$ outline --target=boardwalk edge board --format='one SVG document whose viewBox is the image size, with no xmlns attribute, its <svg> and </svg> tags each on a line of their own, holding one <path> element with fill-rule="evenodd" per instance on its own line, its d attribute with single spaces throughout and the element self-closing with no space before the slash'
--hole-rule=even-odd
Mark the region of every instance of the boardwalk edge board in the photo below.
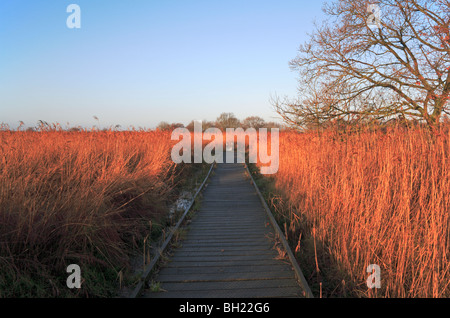
<svg viewBox="0 0 450 318">
<path fill-rule="evenodd" d="M 146 282 L 148 277 L 161 256 L 166 248 L 169 244 L 173 236 L 173 235 L 182 223 L 188 213 L 194 204 L 196 198 L 203 188 L 207 181 L 216 163 L 212 163 L 207 175 L 202 183 L 197 190 L 190 203 L 188 207 L 187 207 L 175 226 L 171 229 L 169 234 L 164 242 L 160 247 L 154 258 L 146 268 L 142 274 L 138 283 L 131 294 L 130 294 L 128 298 L 136 298 L 142 291 Z"/>
<path fill-rule="evenodd" d="M 299 283 L 304 290 L 306 298 L 315 298 L 304 276 L 302 271 L 299 266 L 295 257 L 279 226 L 272 213 L 254 180 L 246 163 L 244 165 L 247 173 L 258 195 L 258 196 L 264 207 L 273 227 L 277 233 L 284 247 L 292 265 Z"/>
</svg>

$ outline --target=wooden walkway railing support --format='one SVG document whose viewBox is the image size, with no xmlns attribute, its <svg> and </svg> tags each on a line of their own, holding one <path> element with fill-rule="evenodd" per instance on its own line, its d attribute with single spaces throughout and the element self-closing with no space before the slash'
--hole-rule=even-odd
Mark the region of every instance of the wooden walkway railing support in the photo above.
<svg viewBox="0 0 450 318">
<path fill-rule="evenodd" d="M 171 229 L 169 234 L 163 244 L 159 247 L 158 252 L 152 260 L 147 266 L 142 274 L 139 282 L 132 292 L 129 296 L 129 298 L 136 298 L 142 291 L 149 275 L 158 261 L 160 257 L 170 242 L 173 236 L 176 231 L 180 226 L 184 220 L 187 214 L 190 210 L 194 204 L 196 198 L 203 188 L 207 181 L 216 163 L 212 163 L 207 175 L 193 197 L 188 207 L 187 207 L 175 226 Z"/>
<path fill-rule="evenodd" d="M 294 268 L 295 273 L 298 280 L 301 286 L 305 291 L 307 298 L 314 298 L 313 294 L 305 278 L 289 245 L 285 238 L 284 234 L 280 228 L 265 200 L 255 182 L 249 170 L 247 165 L 245 165 L 246 170 L 265 209 L 269 218 L 279 237 L 283 245 Z"/>
</svg>

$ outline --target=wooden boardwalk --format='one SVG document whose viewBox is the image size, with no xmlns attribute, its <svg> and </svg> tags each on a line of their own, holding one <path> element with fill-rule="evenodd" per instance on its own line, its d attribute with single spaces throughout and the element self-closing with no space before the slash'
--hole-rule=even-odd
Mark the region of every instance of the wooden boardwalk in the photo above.
<svg viewBox="0 0 450 318">
<path fill-rule="evenodd" d="M 160 282 L 160 291 L 154 292 L 147 290 L 143 293 L 143 297 L 194 298 L 222 298 L 303 297 L 305 293 L 298 283 L 292 265 L 287 257 L 281 257 L 274 245 L 276 245 L 274 230 L 255 189 L 246 173 L 244 164 L 218 164 L 203 195 L 201 207 L 187 228 L 186 238 L 181 242 L 182 246 L 175 250 L 167 266 L 160 270 L 155 281 Z"/>
</svg>

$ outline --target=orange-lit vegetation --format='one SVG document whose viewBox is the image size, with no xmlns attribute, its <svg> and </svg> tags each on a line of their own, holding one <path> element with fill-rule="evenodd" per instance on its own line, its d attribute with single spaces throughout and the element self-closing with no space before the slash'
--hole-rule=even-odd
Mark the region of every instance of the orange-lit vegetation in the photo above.
<svg viewBox="0 0 450 318">
<path fill-rule="evenodd" d="M 308 269 L 307 276 L 319 296 L 319 284 L 322 283 L 324 296 L 341 296 L 350 295 L 376 297 L 450 297 L 450 134 L 448 128 L 437 134 L 421 128 L 388 128 L 387 131 L 367 130 L 349 133 L 330 130 L 303 133 L 287 132 L 280 134 L 280 165 L 278 173 L 272 177 L 274 189 L 271 200 L 287 230 L 291 241 L 304 267 Z M 369 264 L 378 264 L 381 268 L 381 289 L 368 290 L 366 280 L 370 274 L 365 271 Z"/>
<path fill-rule="evenodd" d="M 149 221 L 154 220 L 167 212 L 167 204 L 180 174 L 181 168 L 173 163 L 170 157 L 170 151 L 174 142 L 170 140 L 170 132 L 154 131 L 86 131 L 71 132 L 54 129 L 43 129 L 39 132 L 0 130 L 0 296 L 41 295 L 58 295 L 69 290 L 64 284 L 67 277 L 66 266 L 72 263 L 79 264 L 82 269 L 96 268 L 98 274 L 115 283 L 117 278 L 117 268 L 125 268 L 131 250 L 140 244 L 149 233 Z M 83 293 L 97 295 L 104 292 L 92 290 L 100 283 L 96 274 L 83 271 Z"/>
<path fill-rule="evenodd" d="M 318 293 L 321 282 L 324 296 L 450 297 L 450 131 L 447 125 L 437 134 L 419 127 L 409 128 L 366 129 L 345 132 L 338 129 L 301 133 L 285 131 L 280 133 L 279 171 L 268 178 L 273 181 L 271 202 L 290 239 L 314 291 Z M 65 285 L 67 264 L 75 263 L 93 272 L 83 272 L 83 295 L 108 295 L 106 281 L 117 283 L 118 270 L 127 267 L 130 251 L 139 246 L 151 232 L 149 222 L 165 215 L 175 186 L 190 171 L 172 163 L 170 155 L 173 145 L 178 142 L 170 140 L 170 131 L 64 131 L 57 129 L 43 129 L 39 132 L 0 130 L 0 296 L 68 295 Z M 378 264 L 381 268 L 381 289 L 367 290 L 368 264 Z"/>
</svg>

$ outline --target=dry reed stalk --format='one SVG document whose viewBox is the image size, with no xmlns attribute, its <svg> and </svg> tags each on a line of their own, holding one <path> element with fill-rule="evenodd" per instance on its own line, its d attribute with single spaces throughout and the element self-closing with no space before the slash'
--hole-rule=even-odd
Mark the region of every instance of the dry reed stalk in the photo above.
<svg viewBox="0 0 450 318">
<path fill-rule="evenodd" d="M 109 267 L 121 266 L 127 262 L 133 242 L 142 242 L 148 227 L 148 221 L 158 217 L 167 211 L 165 205 L 174 187 L 179 172 L 170 158 L 170 151 L 173 144 L 169 133 L 151 131 L 105 132 L 95 131 L 70 132 L 52 129 L 35 132 L 13 131 L 0 131 L 0 256 L 2 271 L 14 280 L 19 280 L 22 275 L 52 275 L 56 273 L 65 273 L 65 268 L 69 263 L 86 264 L 96 264 Z"/>
<path fill-rule="evenodd" d="M 353 286 L 361 286 L 367 277 L 366 265 L 374 263 L 381 267 L 382 287 L 375 295 L 394 297 L 449 297 L 450 265 L 450 167 L 449 163 L 450 147 L 450 133 L 447 126 L 437 136 L 422 128 L 388 128 L 386 132 L 379 130 L 368 130 L 350 133 L 333 131 L 299 133 L 287 132 L 280 134 L 280 167 L 273 179 L 277 192 L 283 195 L 294 212 L 290 218 L 300 232 L 320 241 L 322 247 L 321 254 L 329 254 L 333 264 L 326 264 L 347 273 L 346 282 L 350 279 Z"/>
</svg>

